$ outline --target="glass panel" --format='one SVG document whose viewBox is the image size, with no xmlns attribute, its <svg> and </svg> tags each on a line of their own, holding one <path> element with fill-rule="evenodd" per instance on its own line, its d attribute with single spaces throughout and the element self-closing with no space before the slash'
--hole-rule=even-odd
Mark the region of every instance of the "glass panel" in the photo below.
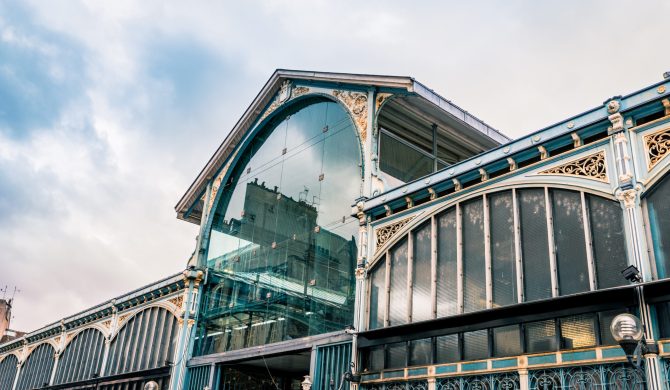
<svg viewBox="0 0 670 390">
<path fill-rule="evenodd" d="M 625 238 L 623 222 L 623 212 L 618 202 L 591 195 L 587 195 L 595 264 L 598 288 L 607 288 L 627 284 L 620 272 L 628 266 L 626 254 Z"/>
<path fill-rule="evenodd" d="M 438 236 L 437 255 L 437 316 L 442 317 L 453 315 L 458 313 L 457 274 L 457 245 L 456 222 L 456 210 L 453 208 L 437 217 Z"/>
<path fill-rule="evenodd" d="M 367 350 L 364 368 L 366 368 L 370 371 L 381 371 L 384 367 L 384 346 L 371 347 Z"/>
<path fill-rule="evenodd" d="M 416 340 L 410 341 L 410 359 L 409 366 L 426 365 L 431 364 L 432 348 L 432 344 L 431 339 L 423 339 L 421 340 Z"/>
<path fill-rule="evenodd" d="M 446 363 L 459 361 L 460 357 L 458 343 L 458 334 L 453 334 L 451 335 L 441 336 L 436 338 L 436 363 Z"/>
<path fill-rule="evenodd" d="M 479 330 L 472 332 L 467 332 L 463 334 L 463 360 L 473 360 L 484 359 L 488 357 L 488 330 Z"/>
<path fill-rule="evenodd" d="M 356 219 L 349 217 L 351 200 L 360 196 L 360 149 L 354 126 L 348 115 L 337 103 L 311 99 L 287 108 L 286 115 L 275 120 L 252 141 L 232 170 L 232 177 L 218 189 L 221 196 L 215 208 L 207 256 L 210 277 L 203 296 L 204 307 L 199 332 L 202 348 L 195 348 L 202 353 L 214 353 L 297 338 L 341 329 L 352 322 L 357 231 Z"/>
<path fill-rule="evenodd" d="M 408 265 L 408 248 L 407 239 L 403 239 L 400 243 L 396 244 L 394 248 L 390 251 L 391 262 L 390 279 L 389 321 L 389 325 L 392 326 L 403 324 L 407 322 L 408 312 L 407 298 L 408 290 L 408 281 L 407 277 Z"/>
<path fill-rule="evenodd" d="M 595 316 L 592 314 L 582 315 L 560 318 L 560 323 L 562 342 L 562 347 L 567 349 L 596 346 L 595 323 Z"/>
<path fill-rule="evenodd" d="M 658 319 L 658 327 L 660 335 L 660 338 L 670 338 L 670 302 L 660 303 L 655 305 L 656 310 Z"/>
<path fill-rule="evenodd" d="M 429 220 L 412 233 L 413 237 L 413 272 L 412 279 L 413 287 L 412 320 L 414 322 L 427 320 L 432 318 L 432 303 L 431 286 L 432 282 L 431 257 L 431 221 Z"/>
<path fill-rule="evenodd" d="M 525 301 L 531 301 L 551 297 L 551 279 L 546 220 L 546 209 L 544 193 L 544 189 L 525 189 L 517 191 L 520 211 L 522 255 L 524 276 Z"/>
<path fill-rule="evenodd" d="M 647 198 L 647 205 L 649 213 L 649 222 L 656 263 L 658 278 L 666 278 L 670 277 L 670 202 L 667 201 L 670 197 L 670 175 L 666 175 L 661 182 L 657 184 Z"/>
<path fill-rule="evenodd" d="M 624 313 L 627 311 L 624 309 L 611 310 L 613 311 L 602 312 L 598 313 L 599 319 L 600 345 L 619 345 L 614 339 L 611 333 L 610 327 L 612 320 L 619 314 Z"/>
<path fill-rule="evenodd" d="M 464 278 L 463 282 L 464 300 L 464 312 L 470 312 L 486 308 L 486 286 L 484 246 L 483 213 L 483 205 L 482 198 L 462 204 L 462 211 L 463 237 L 463 270 Z"/>
<path fill-rule="evenodd" d="M 558 350 L 556 334 L 556 324 L 554 319 L 525 324 L 525 331 L 526 353 L 534 353 L 552 351 Z"/>
<path fill-rule="evenodd" d="M 493 293 L 493 307 L 508 305 L 517 303 L 516 274 L 514 240 L 513 200 L 511 190 L 494 194 L 489 197 L 491 246 L 492 271 Z"/>
<path fill-rule="evenodd" d="M 518 355 L 522 353 L 521 334 L 519 325 L 513 325 L 496 328 L 493 329 L 494 357 L 501 357 Z"/>
<path fill-rule="evenodd" d="M 584 231 L 581 197 L 579 192 L 563 190 L 551 190 L 552 203 L 554 238 L 556 249 L 556 254 L 558 273 L 559 291 L 562 296 L 590 290 Z"/>
<path fill-rule="evenodd" d="M 380 137 L 380 167 L 383 172 L 401 182 L 408 182 L 434 172 L 433 158 L 432 158 L 399 141 L 382 131 Z"/>
<path fill-rule="evenodd" d="M 390 344 L 386 345 L 386 353 L 385 368 L 401 368 L 406 366 L 407 350 L 407 345 L 404 341 L 399 343 Z"/>
<path fill-rule="evenodd" d="M 384 316 L 386 297 L 385 283 L 386 277 L 386 266 L 385 259 L 380 259 L 380 261 L 371 272 L 370 281 L 370 306 L 369 311 L 370 315 L 369 322 L 369 328 L 373 329 L 385 326 L 384 325 Z"/>
</svg>

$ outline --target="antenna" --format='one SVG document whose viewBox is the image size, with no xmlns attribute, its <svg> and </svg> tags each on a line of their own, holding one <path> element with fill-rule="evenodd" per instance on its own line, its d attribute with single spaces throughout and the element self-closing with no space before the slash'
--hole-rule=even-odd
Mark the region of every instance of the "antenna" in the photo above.
<svg viewBox="0 0 670 390">
<path fill-rule="evenodd" d="M 4 292 L 3 293 L 3 298 L 1 299 L 5 300 L 6 296 L 6 294 L 8 286 L 6 284 L 4 288 L 5 289 L 0 289 L 0 291 Z"/>
<path fill-rule="evenodd" d="M 9 301 L 11 303 L 14 299 L 16 295 L 16 294 L 21 292 L 22 291 L 15 286 L 13 291 L 12 296 Z"/>
</svg>

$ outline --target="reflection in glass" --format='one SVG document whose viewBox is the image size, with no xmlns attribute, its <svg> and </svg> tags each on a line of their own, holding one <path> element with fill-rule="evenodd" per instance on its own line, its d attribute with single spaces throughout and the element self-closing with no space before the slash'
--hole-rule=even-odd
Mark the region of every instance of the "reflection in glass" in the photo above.
<svg viewBox="0 0 670 390">
<path fill-rule="evenodd" d="M 210 270 L 204 305 L 207 309 L 201 311 L 195 353 L 199 355 L 226 351 L 303 337 L 342 329 L 352 322 L 357 221 L 349 216 L 351 201 L 360 196 L 360 154 L 353 124 L 346 112 L 335 103 L 321 99 L 297 103 L 276 120 L 271 121 L 263 132 L 255 136 L 232 171 L 231 179 L 220 187 L 221 196 L 214 212 L 206 262 Z"/>
<path fill-rule="evenodd" d="M 386 276 L 386 265 L 384 261 L 380 261 L 375 268 L 371 271 L 370 278 L 370 306 L 369 311 L 370 315 L 369 320 L 369 329 L 373 329 L 381 327 L 384 325 L 384 317 L 386 298 L 385 282 Z"/>
<path fill-rule="evenodd" d="M 386 351 L 385 368 L 400 368 L 406 366 L 407 350 L 407 344 L 408 343 L 404 342 L 389 344 L 386 347 Z"/>
<path fill-rule="evenodd" d="M 520 328 L 518 325 L 512 325 L 510 326 L 499 327 L 493 329 L 493 334 L 494 356 L 499 357 L 514 356 L 522 353 L 521 337 Z"/>
<path fill-rule="evenodd" d="M 580 315 L 568 317 L 560 319 L 560 323 L 562 340 L 562 347 L 567 349 L 596 346 L 596 337 L 595 316 L 592 314 L 586 314 L 584 315 Z"/>
<path fill-rule="evenodd" d="M 450 335 L 440 336 L 436 338 L 436 363 L 446 363 L 455 362 L 460 360 L 459 347 L 459 334 L 452 334 Z"/>
<path fill-rule="evenodd" d="M 432 343 L 431 339 L 422 339 L 420 340 L 416 340 L 410 341 L 410 348 L 409 365 L 412 366 L 424 365 L 431 364 L 432 348 Z"/>
<path fill-rule="evenodd" d="M 551 351 L 557 350 L 556 329 L 556 323 L 554 319 L 529 323 L 525 325 L 525 330 L 526 352 L 533 353 Z"/>
<path fill-rule="evenodd" d="M 480 330 L 476 331 L 463 333 L 463 360 L 473 360 L 484 359 L 488 357 L 488 330 Z"/>
</svg>

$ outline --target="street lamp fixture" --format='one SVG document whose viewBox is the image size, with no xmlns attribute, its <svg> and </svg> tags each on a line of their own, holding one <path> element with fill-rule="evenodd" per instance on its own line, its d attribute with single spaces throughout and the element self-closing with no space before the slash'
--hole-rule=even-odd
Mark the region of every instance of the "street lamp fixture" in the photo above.
<svg viewBox="0 0 670 390">
<path fill-rule="evenodd" d="M 643 326 L 639 318 L 631 314 L 625 313 L 616 316 L 612 321 L 610 328 L 613 337 L 619 344 L 625 353 L 629 363 L 638 370 L 642 369 L 641 361 L 643 356 L 650 354 L 658 354 L 658 349 L 655 343 L 647 343 L 644 336 Z"/>
</svg>

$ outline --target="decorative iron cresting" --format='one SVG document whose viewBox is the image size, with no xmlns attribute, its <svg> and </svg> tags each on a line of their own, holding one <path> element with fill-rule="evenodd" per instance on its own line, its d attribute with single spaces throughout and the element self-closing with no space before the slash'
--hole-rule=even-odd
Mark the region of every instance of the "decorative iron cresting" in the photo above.
<svg viewBox="0 0 670 390">
<path fill-rule="evenodd" d="M 542 175 L 559 175 L 576 176 L 608 183 L 605 155 L 604 150 L 590 155 L 552 168 L 539 172 Z"/>
<path fill-rule="evenodd" d="M 414 380 L 416 381 L 398 382 L 393 382 L 381 383 L 369 384 L 361 386 L 362 390 L 428 390 L 428 384 L 426 380 Z"/>
<path fill-rule="evenodd" d="M 453 377 L 439 379 L 436 383 L 436 390 L 520 390 L 520 379 L 518 373 L 513 372 L 511 373 L 506 373 L 486 375 Z"/>
<path fill-rule="evenodd" d="M 644 143 L 648 159 L 648 170 L 650 170 L 662 160 L 666 156 L 670 153 L 670 127 L 661 131 L 644 136 Z"/>
<path fill-rule="evenodd" d="M 637 371 L 633 368 L 629 367 L 623 364 L 568 367 L 535 371 L 529 372 L 530 390 L 633 390 L 646 390 L 646 383 L 644 377 Z"/>
<path fill-rule="evenodd" d="M 376 251 L 387 242 L 401 229 L 411 221 L 415 217 L 408 217 L 397 222 L 387 225 L 376 230 Z"/>
</svg>

